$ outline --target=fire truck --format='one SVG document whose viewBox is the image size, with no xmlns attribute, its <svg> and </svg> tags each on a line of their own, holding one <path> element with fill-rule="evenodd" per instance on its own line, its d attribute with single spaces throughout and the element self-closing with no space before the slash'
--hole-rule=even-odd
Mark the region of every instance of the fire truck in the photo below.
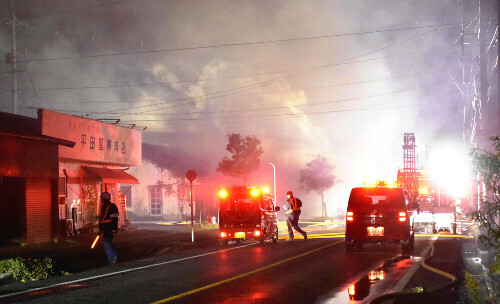
<svg viewBox="0 0 500 304">
<path fill-rule="evenodd" d="M 220 205 L 219 212 L 219 237 L 227 244 L 231 241 L 241 242 L 250 239 L 254 239 L 264 243 L 268 240 L 272 240 L 275 244 L 278 240 L 278 221 L 276 212 L 280 210 L 280 207 L 275 205 L 270 192 L 267 188 L 250 187 L 240 186 L 232 186 L 234 187 L 220 189 L 218 193 Z"/>
</svg>

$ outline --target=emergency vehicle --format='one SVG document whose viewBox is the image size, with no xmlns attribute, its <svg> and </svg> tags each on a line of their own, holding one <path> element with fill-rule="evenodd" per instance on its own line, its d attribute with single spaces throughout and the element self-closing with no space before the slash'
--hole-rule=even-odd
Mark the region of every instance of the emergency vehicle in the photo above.
<svg viewBox="0 0 500 304">
<path fill-rule="evenodd" d="M 219 212 L 219 236 L 227 245 L 230 240 L 238 242 L 250 239 L 254 239 L 264 243 L 269 239 L 276 243 L 278 240 L 278 221 L 276 212 L 280 210 L 280 207 L 275 205 L 269 190 L 266 188 L 236 186 L 222 189 L 218 193 L 220 205 Z"/>
<path fill-rule="evenodd" d="M 383 182 L 379 182 L 371 186 L 352 188 L 348 203 L 346 217 L 346 230 L 345 234 L 346 248 L 348 252 L 362 248 L 363 243 L 377 243 L 388 242 L 401 244 L 403 252 L 407 252 L 412 250 L 414 245 L 414 224 L 413 220 L 415 212 L 413 203 L 410 203 L 407 191 L 403 188 L 397 187 L 392 183 Z"/>
</svg>

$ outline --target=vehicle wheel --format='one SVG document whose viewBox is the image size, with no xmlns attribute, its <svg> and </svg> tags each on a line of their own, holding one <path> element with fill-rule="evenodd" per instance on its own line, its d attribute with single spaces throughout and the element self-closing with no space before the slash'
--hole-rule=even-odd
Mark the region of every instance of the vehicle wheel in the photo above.
<svg viewBox="0 0 500 304">
<path fill-rule="evenodd" d="M 409 244 L 403 244 L 401 245 L 402 251 L 402 253 L 405 254 L 410 254 L 411 252 L 411 248 L 410 250 Z"/>
<path fill-rule="evenodd" d="M 241 243 L 242 239 L 238 238 L 239 239 L 235 239 L 236 243 L 239 244 Z"/>
<path fill-rule="evenodd" d="M 358 251 L 363 251 L 363 243 L 359 241 L 356 241 L 354 244 L 355 250 Z"/>
<path fill-rule="evenodd" d="M 347 243 L 346 241 L 346 252 L 353 252 L 355 248 L 354 243 Z"/>
<path fill-rule="evenodd" d="M 267 231 L 264 229 L 262 232 L 262 234 L 260 238 L 259 239 L 259 243 L 263 245 L 266 243 Z"/>
<path fill-rule="evenodd" d="M 414 246 L 414 235 L 411 235 L 407 243 L 402 243 L 402 253 L 405 254 L 411 254 L 413 252 Z"/>
<path fill-rule="evenodd" d="M 229 240 L 225 239 L 224 242 L 225 245 L 227 246 L 229 244 Z"/>
</svg>

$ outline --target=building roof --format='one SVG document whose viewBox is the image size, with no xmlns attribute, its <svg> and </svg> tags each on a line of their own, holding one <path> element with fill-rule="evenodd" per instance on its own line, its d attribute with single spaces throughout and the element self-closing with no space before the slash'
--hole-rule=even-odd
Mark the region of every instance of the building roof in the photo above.
<svg viewBox="0 0 500 304">
<path fill-rule="evenodd" d="M 161 146 L 144 143 L 142 145 L 142 156 L 143 160 L 148 161 L 159 167 L 170 171 L 179 176 L 184 176 L 188 170 L 195 170 L 199 176 L 206 174 L 207 170 L 205 162 L 179 149 L 165 146 Z"/>
<path fill-rule="evenodd" d="M 47 136 L 41 134 L 41 123 L 38 119 L 4 112 L 0 112 L 0 135 L 12 136 L 16 137 L 25 138 L 41 141 L 47 141 L 52 143 L 69 147 L 73 147 L 75 144 L 74 142 L 58 138 Z"/>
<path fill-rule="evenodd" d="M 89 173 L 98 177 L 104 183 L 111 183 L 134 184 L 139 184 L 139 181 L 134 177 L 121 169 L 111 169 L 104 167 L 99 168 L 97 167 L 92 167 L 82 166 L 87 174 Z"/>
</svg>

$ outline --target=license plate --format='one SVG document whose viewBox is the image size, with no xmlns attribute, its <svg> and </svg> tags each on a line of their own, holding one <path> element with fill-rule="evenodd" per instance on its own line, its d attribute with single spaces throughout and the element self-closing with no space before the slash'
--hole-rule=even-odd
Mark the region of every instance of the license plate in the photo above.
<svg viewBox="0 0 500 304">
<path fill-rule="evenodd" d="M 383 236 L 384 234 L 384 227 L 367 227 L 367 232 L 368 236 Z"/>
<path fill-rule="evenodd" d="M 385 271 L 383 270 L 373 270 L 375 271 L 371 271 L 368 276 L 370 278 L 368 279 L 373 281 L 378 279 L 379 280 L 384 280 L 385 276 Z"/>
<path fill-rule="evenodd" d="M 245 238 L 245 232 L 236 232 L 235 234 L 235 238 Z"/>
</svg>

